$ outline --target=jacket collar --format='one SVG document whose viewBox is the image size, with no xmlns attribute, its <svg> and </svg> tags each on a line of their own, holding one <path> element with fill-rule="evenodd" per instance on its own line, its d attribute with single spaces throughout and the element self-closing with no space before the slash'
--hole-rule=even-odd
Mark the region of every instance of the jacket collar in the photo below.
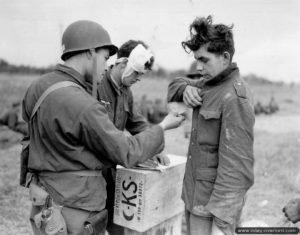
<svg viewBox="0 0 300 235">
<path fill-rule="evenodd" d="M 239 70 L 236 63 L 231 63 L 227 69 L 226 69 L 218 75 L 217 76 L 210 79 L 205 82 L 205 85 L 211 86 L 215 86 L 229 79 L 232 76 L 228 76 L 232 73 L 235 72 L 239 72 Z"/>
<path fill-rule="evenodd" d="M 125 86 L 121 85 L 121 86 L 117 84 L 117 83 L 111 73 L 111 70 L 110 70 L 106 72 L 106 75 L 105 75 L 107 79 L 113 88 L 115 92 L 119 95 L 121 95 L 121 94 L 126 88 Z"/>
<path fill-rule="evenodd" d="M 59 64 L 57 65 L 56 65 L 54 70 L 57 71 L 61 72 L 68 75 L 70 77 L 77 83 L 83 87 L 88 93 L 92 94 L 92 84 L 88 83 L 81 74 L 72 68 L 64 65 L 63 64 Z"/>
</svg>

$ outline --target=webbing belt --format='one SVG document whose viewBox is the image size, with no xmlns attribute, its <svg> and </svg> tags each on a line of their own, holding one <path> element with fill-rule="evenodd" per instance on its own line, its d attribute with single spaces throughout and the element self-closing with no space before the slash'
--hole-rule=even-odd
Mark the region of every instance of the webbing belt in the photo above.
<svg viewBox="0 0 300 235">
<path fill-rule="evenodd" d="M 81 170 L 77 171 L 65 171 L 59 172 L 43 171 L 38 173 L 38 175 L 43 177 L 43 176 L 47 177 L 48 176 L 56 176 L 69 175 L 86 176 L 86 177 L 89 176 L 93 177 L 98 176 L 102 176 L 102 171 L 90 170 Z"/>
</svg>

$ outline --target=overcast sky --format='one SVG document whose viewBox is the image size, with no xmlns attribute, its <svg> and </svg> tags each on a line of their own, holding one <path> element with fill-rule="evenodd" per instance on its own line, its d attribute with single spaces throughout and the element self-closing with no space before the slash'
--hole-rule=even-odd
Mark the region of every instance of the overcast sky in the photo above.
<svg viewBox="0 0 300 235">
<path fill-rule="evenodd" d="M 236 53 L 234 59 L 238 64 L 242 74 L 254 73 L 275 80 L 282 80 L 288 82 L 295 81 L 300 82 L 300 0 L 294 0 L 147 0 L 53 0 L 49 1 L 41 0 L 0 0 L 0 57 L 11 63 L 40 66 L 45 66 L 58 63 L 61 50 L 60 38 L 63 31 L 69 24 L 77 20 L 84 19 L 94 20 L 103 25 L 109 32 L 114 43 L 118 46 L 130 39 L 137 39 L 144 40 L 154 52 L 156 57 L 156 63 L 168 69 L 188 68 L 193 60 L 193 56 L 185 53 L 181 46 L 181 42 L 188 36 L 188 27 L 196 16 L 203 16 L 212 15 L 216 23 L 234 24 L 234 33 L 236 48 Z"/>
</svg>

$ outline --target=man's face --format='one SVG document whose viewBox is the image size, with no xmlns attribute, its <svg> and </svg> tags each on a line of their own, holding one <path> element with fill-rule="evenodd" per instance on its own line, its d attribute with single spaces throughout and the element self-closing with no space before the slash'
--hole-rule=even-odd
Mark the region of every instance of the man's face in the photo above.
<svg viewBox="0 0 300 235">
<path fill-rule="evenodd" d="M 101 50 L 97 50 L 96 54 L 97 58 L 97 74 L 99 74 L 99 79 L 101 80 L 103 78 L 105 71 L 106 69 L 107 71 L 107 61 L 109 58 L 109 50 L 107 49 L 99 49 Z"/>
<path fill-rule="evenodd" d="M 137 73 L 139 72 L 135 71 L 128 76 L 124 77 L 122 81 L 123 85 L 129 87 L 131 86 L 138 81 L 140 81 L 142 76 L 144 75 L 141 73 Z"/>
<path fill-rule="evenodd" d="M 193 52 L 195 58 L 197 62 L 197 70 L 204 78 L 209 79 L 213 78 L 219 74 L 227 68 L 229 64 L 228 58 L 226 56 L 222 55 L 218 55 L 207 51 L 208 45 L 210 44 L 205 44 L 196 51 Z"/>
</svg>

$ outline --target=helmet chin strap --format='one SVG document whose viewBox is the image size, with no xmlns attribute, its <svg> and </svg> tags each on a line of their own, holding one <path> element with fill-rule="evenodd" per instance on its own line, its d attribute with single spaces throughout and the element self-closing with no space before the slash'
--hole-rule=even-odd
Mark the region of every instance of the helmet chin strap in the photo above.
<svg viewBox="0 0 300 235">
<path fill-rule="evenodd" d="M 92 95 L 96 100 L 97 98 L 97 84 L 99 74 L 98 76 L 97 72 L 97 69 L 98 63 L 96 54 L 95 49 L 91 49 L 92 59 L 92 81 L 93 79 L 92 84 Z"/>
</svg>

